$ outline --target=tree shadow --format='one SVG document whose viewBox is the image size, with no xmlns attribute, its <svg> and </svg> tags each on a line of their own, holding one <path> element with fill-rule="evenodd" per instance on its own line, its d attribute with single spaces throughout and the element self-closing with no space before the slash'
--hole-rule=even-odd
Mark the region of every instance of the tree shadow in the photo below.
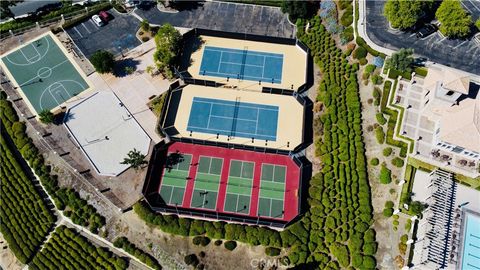
<svg viewBox="0 0 480 270">
<path fill-rule="evenodd" d="M 171 0 L 169 1 L 169 5 L 168 7 L 175 9 L 179 11 L 185 11 L 198 9 L 199 7 L 203 7 L 204 3 L 200 1 L 195 1 L 175 0 Z"/>
<path fill-rule="evenodd" d="M 166 159 L 166 163 L 165 168 L 170 172 L 174 166 L 184 161 L 184 157 L 177 149 L 177 151 L 168 155 Z"/>
<path fill-rule="evenodd" d="M 116 77 L 124 77 L 133 73 L 137 71 L 137 66 L 138 66 L 140 62 L 139 61 L 132 58 L 127 58 L 117 61 L 116 61 L 113 73 Z"/>
<path fill-rule="evenodd" d="M 183 41 L 183 48 L 181 56 L 179 58 L 179 70 L 182 71 L 186 71 L 192 64 L 192 57 L 191 59 L 192 54 L 201 49 L 203 45 L 206 42 L 199 36 L 194 36 L 190 38 L 187 38 L 189 39 Z"/>
</svg>

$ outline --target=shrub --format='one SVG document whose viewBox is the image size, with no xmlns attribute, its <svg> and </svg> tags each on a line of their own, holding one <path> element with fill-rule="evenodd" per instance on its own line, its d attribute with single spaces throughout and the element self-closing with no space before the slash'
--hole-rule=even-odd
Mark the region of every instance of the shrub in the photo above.
<svg viewBox="0 0 480 270">
<path fill-rule="evenodd" d="M 265 254 L 268 256 L 278 256 L 280 254 L 281 250 L 279 248 L 271 247 L 267 247 L 265 250 Z"/>
<path fill-rule="evenodd" d="M 49 110 L 47 109 L 43 109 L 39 114 L 39 120 L 43 123 L 47 124 L 52 123 L 54 122 L 55 118 L 54 114 Z"/>
<path fill-rule="evenodd" d="M 364 72 L 369 74 L 373 73 L 376 68 L 377 67 L 373 64 L 370 64 L 365 67 L 365 71 Z"/>
<path fill-rule="evenodd" d="M 145 36 L 141 38 L 142 42 L 146 42 L 150 40 L 150 38 L 146 36 Z"/>
<path fill-rule="evenodd" d="M 383 163 L 380 171 L 380 175 L 379 178 L 381 183 L 383 184 L 387 184 L 391 183 L 391 172 Z"/>
<path fill-rule="evenodd" d="M 199 263 L 199 261 L 196 255 L 194 254 L 189 254 L 184 257 L 184 262 L 188 265 L 193 265 L 191 266 L 196 267 Z"/>
<path fill-rule="evenodd" d="M 377 158 L 372 158 L 370 164 L 374 166 L 377 166 L 379 163 L 379 159 Z"/>
<path fill-rule="evenodd" d="M 393 208 L 394 207 L 394 203 L 391 201 L 386 201 L 385 204 L 385 208 Z"/>
<path fill-rule="evenodd" d="M 383 113 L 380 112 L 376 114 L 376 117 L 377 121 L 380 125 L 384 125 L 387 121 L 383 114 Z"/>
<path fill-rule="evenodd" d="M 398 157 L 396 157 L 391 161 L 392 165 L 393 165 L 397 167 L 403 167 L 404 163 L 404 160 Z"/>
<path fill-rule="evenodd" d="M 351 26 L 353 22 L 353 8 L 348 8 L 343 14 L 340 19 L 340 23 L 345 27 Z"/>
<path fill-rule="evenodd" d="M 428 73 L 428 69 L 424 67 L 416 67 L 415 66 L 414 71 L 417 75 L 422 77 L 426 77 Z"/>
<path fill-rule="evenodd" d="M 374 74 L 371 79 L 373 84 L 378 85 L 382 83 L 383 82 L 383 78 L 378 74 Z"/>
<path fill-rule="evenodd" d="M 103 50 L 98 50 L 100 51 L 97 51 L 91 56 L 90 61 L 98 73 L 109 73 L 113 71 L 114 65 L 114 58 L 113 54 L 107 51 Z"/>
<path fill-rule="evenodd" d="M 386 157 L 390 156 L 392 154 L 393 150 L 391 147 L 387 147 L 383 149 L 383 155 Z"/>
<path fill-rule="evenodd" d="M 366 57 L 367 56 L 367 52 L 366 49 L 360 46 L 353 52 L 353 57 L 356 59 L 361 59 Z"/>
<path fill-rule="evenodd" d="M 383 144 L 385 141 L 385 134 L 382 127 L 380 126 L 376 128 L 375 133 L 376 138 L 378 143 L 381 144 Z"/>
<path fill-rule="evenodd" d="M 215 246 L 219 246 L 222 245 L 223 241 L 221 240 L 216 240 L 214 243 Z"/>
<path fill-rule="evenodd" d="M 236 248 L 237 244 L 235 241 L 226 241 L 224 244 L 224 246 L 227 250 L 232 251 Z"/>
<path fill-rule="evenodd" d="M 386 217 L 390 217 L 392 216 L 394 211 L 393 208 L 384 208 L 383 213 L 384 216 Z"/>
<path fill-rule="evenodd" d="M 363 66 L 364 64 L 365 66 L 368 62 L 369 61 L 365 58 L 362 58 L 360 59 L 359 60 L 359 64 Z"/>
<path fill-rule="evenodd" d="M 149 32 L 150 30 L 150 25 L 146 19 L 145 19 L 141 21 L 140 28 L 145 32 Z"/>
<path fill-rule="evenodd" d="M 480 32 L 480 18 L 476 20 L 475 25 Z"/>
</svg>

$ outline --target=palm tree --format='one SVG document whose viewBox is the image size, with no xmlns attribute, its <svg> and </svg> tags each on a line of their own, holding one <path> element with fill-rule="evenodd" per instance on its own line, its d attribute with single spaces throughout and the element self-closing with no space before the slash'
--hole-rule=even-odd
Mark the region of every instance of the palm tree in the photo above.
<svg viewBox="0 0 480 270">
<path fill-rule="evenodd" d="M 124 158 L 123 162 L 120 163 L 122 164 L 126 164 L 131 166 L 136 170 L 140 169 L 142 166 L 143 165 L 148 163 L 145 159 L 146 156 L 139 151 L 134 148 L 134 149 L 128 152 L 127 157 Z"/>
</svg>

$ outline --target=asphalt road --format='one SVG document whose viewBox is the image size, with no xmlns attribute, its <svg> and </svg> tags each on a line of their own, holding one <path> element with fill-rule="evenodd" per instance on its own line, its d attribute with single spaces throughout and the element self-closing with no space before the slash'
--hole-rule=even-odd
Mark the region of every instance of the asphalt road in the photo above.
<svg viewBox="0 0 480 270">
<path fill-rule="evenodd" d="M 261 35 L 292 38 L 295 34 L 295 27 L 288 22 L 287 16 L 283 14 L 279 8 L 272 7 L 220 2 L 211 1 L 213 2 L 192 2 L 182 10 L 177 13 L 172 13 L 162 12 L 154 5 L 147 9 L 139 9 L 135 10 L 136 14 L 154 24 L 160 24 L 169 23 L 176 27 L 196 28 L 202 28 L 232 32 L 247 33 Z"/>
<path fill-rule="evenodd" d="M 408 48 L 413 48 L 416 55 L 424 57 L 431 61 L 476 74 L 480 74 L 480 44 L 476 43 L 472 38 L 464 40 L 451 40 L 441 36 L 438 31 L 435 33 L 423 39 L 417 38 L 413 32 L 404 32 L 390 29 L 387 21 L 383 15 L 384 0 L 367 0 L 366 5 L 366 28 L 368 37 L 377 45 L 391 49 Z M 476 19 L 480 17 L 480 2 L 471 0 L 463 0 L 462 4 L 468 12 L 470 12 L 473 18 Z"/>
<path fill-rule="evenodd" d="M 66 29 L 67 32 L 87 58 L 89 57 L 98 50 L 105 50 L 109 51 L 115 55 L 119 55 L 120 53 L 133 48 L 141 44 L 141 42 L 136 38 L 135 34 L 139 27 L 140 21 L 133 16 L 119 13 L 112 9 L 107 12 L 111 15 L 111 20 L 106 25 L 99 27 L 90 19 L 80 23 L 70 28 Z"/>
</svg>

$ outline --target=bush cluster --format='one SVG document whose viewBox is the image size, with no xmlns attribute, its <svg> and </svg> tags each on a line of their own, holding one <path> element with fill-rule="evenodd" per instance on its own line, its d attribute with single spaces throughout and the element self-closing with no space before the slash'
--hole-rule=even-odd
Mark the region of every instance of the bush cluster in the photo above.
<svg viewBox="0 0 480 270">
<path fill-rule="evenodd" d="M 200 245 L 205 247 L 206 246 L 210 243 L 211 239 L 205 236 L 197 236 L 193 238 L 192 241 L 194 245 Z"/>
<path fill-rule="evenodd" d="M 96 247 L 80 234 L 73 230 L 63 225 L 57 228 L 41 251 L 37 253 L 31 264 L 29 264 L 29 268 L 34 270 L 53 269 L 67 269 L 71 270 L 84 269 L 111 269 L 120 270 L 127 269 L 129 265 L 127 260 L 117 256 L 107 249 L 102 247 Z"/>
<path fill-rule="evenodd" d="M 49 194 L 54 200 L 56 206 L 61 210 L 65 210 L 65 214 L 70 217 L 74 223 L 87 227 L 93 232 L 97 232 L 99 228 L 105 224 L 105 218 L 97 213 L 95 208 L 88 204 L 86 200 L 82 199 L 77 192 L 70 188 L 60 188 L 58 185 L 57 175 L 51 174 L 51 167 L 45 164 L 45 160 L 34 144 L 31 138 L 29 138 L 26 132 L 24 123 L 20 122 L 17 114 L 10 101 L 6 100 L 6 94 L 1 91 L 0 100 L 0 116 L 4 129 L 12 139 L 15 145 L 23 157 L 34 171 Z M 24 128 L 19 128 L 21 126 Z"/>
<path fill-rule="evenodd" d="M 148 266 L 156 270 L 161 270 L 162 268 L 161 266 L 156 259 L 149 254 L 142 250 L 138 248 L 133 244 L 125 237 L 118 237 L 113 243 L 113 245 L 118 248 L 120 248 L 131 254 L 137 258 Z"/>
<path fill-rule="evenodd" d="M 383 184 L 387 184 L 391 183 L 392 179 L 391 178 L 391 173 L 390 169 L 387 168 L 385 164 L 382 164 L 380 172 L 380 174 L 379 178 L 381 183 Z"/>
<path fill-rule="evenodd" d="M 226 241 L 224 244 L 224 246 L 227 250 L 232 251 L 237 247 L 237 243 L 234 241 Z"/>
<path fill-rule="evenodd" d="M 391 147 L 387 147 L 383 149 L 383 155 L 386 157 L 390 156 L 392 154 L 393 150 Z"/>
<path fill-rule="evenodd" d="M 16 150 L 9 144 L 10 138 L 2 131 L 0 149 L 0 161 L 2 169 L 0 171 L 1 188 L 0 193 L 1 202 L 0 207 L 0 230 L 8 245 L 19 261 L 25 264 L 31 259 L 40 245 L 45 240 L 55 221 L 55 217 L 51 211 L 47 206 L 46 200 L 40 196 L 40 194 L 29 176 L 31 173 L 25 165 L 23 159 L 15 154 Z M 19 134 L 25 131 L 25 125 L 17 121 L 12 127 L 13 131 Z"/>
</svg>

